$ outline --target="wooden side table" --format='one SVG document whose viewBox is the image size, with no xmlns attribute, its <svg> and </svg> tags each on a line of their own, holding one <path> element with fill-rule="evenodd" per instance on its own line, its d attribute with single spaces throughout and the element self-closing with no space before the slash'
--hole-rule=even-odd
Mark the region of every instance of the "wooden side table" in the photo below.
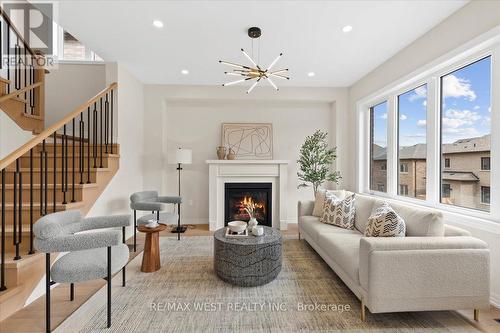
<svg viewBox="0 0 500 333">
<path fill-rule="evenodd" d="M 167 225 L 160 224 L 155 228 L 150 228 L 143 226 L 138 226 L 137 230 L 146 234 L 146 238 L 144 248 L 142 264 L 141 269 L 142 272 L 155 272 L 161 268 L 160 258 L 159 239 L 159 233 L 167 228 Z"/>
</svg>

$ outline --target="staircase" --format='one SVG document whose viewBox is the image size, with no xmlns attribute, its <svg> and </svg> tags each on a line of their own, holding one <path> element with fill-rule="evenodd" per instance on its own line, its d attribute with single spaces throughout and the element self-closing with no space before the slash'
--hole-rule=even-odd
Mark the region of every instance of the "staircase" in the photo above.
<svg viewBox="0 0 500 333">
<path fill-rule="evenodd" d="M 84 216 L 91 208 L 119 168 L 119 145 L 114 142 L 115 111 L 117 84 L 113 83 L 62 119 L 48 128 L 44 129 L 44 81 L 45 69 L 36 67 L 32 61 L 39 61 L 41 56 L 28 48 L 4 12 L 0 12 L 7 34 L 13 34 L 9 39 L 17 39 L 15 57 L 32 58 L 30 62 L 19 62 L 28 65 L 10 66 L 2 69 L 2 76 L 6 73 L 8 77 L 0 77 L 0 112 L 4 112 L 23 129 L 32 131 L 35 135 L 32 139 L 4 158 L 0 162 L 1 181 L 0 194 L 1 209 L 0 250 L 0 321 L 22 308 L 31 294 L 45 274 L 44 254 L 36 252 L 33 246 L 33 226 L 41 216 L 55 212 L 78 208 Z"/>
</svg>

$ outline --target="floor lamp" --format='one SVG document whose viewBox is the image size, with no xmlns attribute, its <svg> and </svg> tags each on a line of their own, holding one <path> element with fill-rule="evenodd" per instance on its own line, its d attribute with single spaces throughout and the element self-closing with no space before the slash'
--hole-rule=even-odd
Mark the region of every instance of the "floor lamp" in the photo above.
<svg viewBox="0 0 500 333">
<path fill-rule="evenodd" d="M 178 175 L 178 195 L 181 196 L 181 173 L 183 164 L 192 164 L 192 152 L 190 149 L 186 149 L 178 148 L 176 152 L 175 161 L 177 165 Z M 187 227 L 184 225 L 180 225 L 172 230 L 173 233 L 182 233 L 186 231 Z M 178 206 L 179 223 L 180 222 L 181 216 L 180 203 Z"/>
</svg>

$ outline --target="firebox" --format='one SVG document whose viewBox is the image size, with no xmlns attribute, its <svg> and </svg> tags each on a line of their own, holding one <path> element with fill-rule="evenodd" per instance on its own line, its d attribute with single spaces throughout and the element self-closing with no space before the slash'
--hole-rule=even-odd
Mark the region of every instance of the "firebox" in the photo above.
<svg viewBox="0 0 500 333">
<path fill-rule="evenodd" d="M 225 199 L 224 203 L 225 209 L 225 225 L 227 226 L 228 222 L 236 220 L 248 221 L 250 218 L 249 212 L 244 208 L 253 207 L 254 216 L 258 221 L 259 225 L 262 225 L 272 227 L 272 183 L 225 183 Z"/>
</svg>

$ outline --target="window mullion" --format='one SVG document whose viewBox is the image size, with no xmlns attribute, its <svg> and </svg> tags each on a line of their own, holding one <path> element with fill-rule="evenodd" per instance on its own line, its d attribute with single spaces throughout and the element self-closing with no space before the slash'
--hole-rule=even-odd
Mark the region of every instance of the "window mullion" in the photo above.
<svg viewBox="0 0 500 333">
<path fill-rule="evenodd" d="M 397 97 L 393 95 L 387 100 L 388 114 L 388 119 L 387 148 L 387 193 L 389 196 L 393 196 L 397 195 L 398 191 L 398 173 L 399 169 L 398 164 L 398 158 L 397 154 L 398 148 L 398 115 L 396 101 Z"/>
<path fill-rule="evenodd" d="M 496 203 L 490 206 L 492 216 L 496 221 L 500 220 L 500 193 L 500 187 L 492 184 L 500 184 L 500 157 L 500 92 L 500 65 L 498 61 L 500 60 L 500 46 L 496 46 L 492 53 L 491 85 L 491 135 L 490 158 L 490 203 Z"/>
<path fill-rule="evenodd" d="M 440 136 L 440 87 L 437 77 L 433 77 L 428 81 L 427 106 L 427 129 L 426 127 L 427 135 L 427 169 L 426 192 L 427 201 L 431 203 L 436 204 L 440 202 L 440 147 L 441 143 Z"/>
</svg>

